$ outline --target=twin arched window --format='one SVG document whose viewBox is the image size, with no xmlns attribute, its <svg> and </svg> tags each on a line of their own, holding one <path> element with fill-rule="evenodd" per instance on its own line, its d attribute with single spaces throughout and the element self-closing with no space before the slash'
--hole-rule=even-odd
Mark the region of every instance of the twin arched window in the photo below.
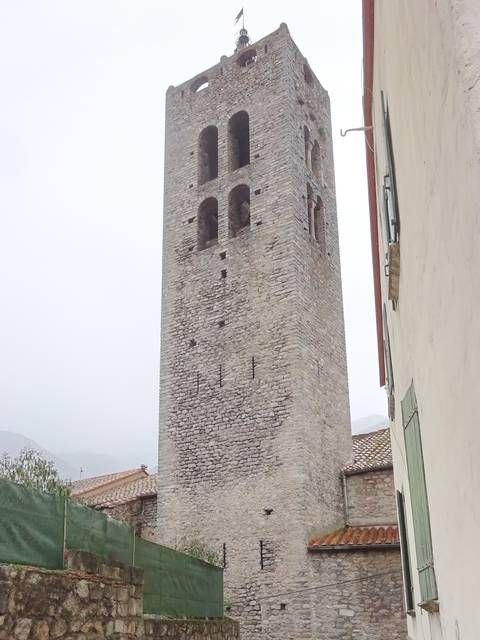
<svg viewBox="0 0 480 640">
<path fill-rule="evenodd" d="M 230 238 L 237 236 L 242 230 L 250 226 L 250 190 L 247 185 L 241 184 L 233 188 L 230 192 L 228 200 L 228 232 Z M 198 210 L 197 225 L 197 244 L 198 250 L 202 250 L 214 245 L 218 242 L 218 203 L 217 199 L 213 197 L 209 197 L 202 202 Z"/>
<path fill-rule="evenodd" d="M 239 111 L 230 118 L 228 125 L 228 144 L 229 170 L 232 171 L 247 165 L 250 163 L 250 143 L 249 116 L 246 111 Z M 216 126 L 210 125 L 201 131 L 198 142 L 198 184 L 201 185 L 218 177 L 218 130 Z"/>
</svg>

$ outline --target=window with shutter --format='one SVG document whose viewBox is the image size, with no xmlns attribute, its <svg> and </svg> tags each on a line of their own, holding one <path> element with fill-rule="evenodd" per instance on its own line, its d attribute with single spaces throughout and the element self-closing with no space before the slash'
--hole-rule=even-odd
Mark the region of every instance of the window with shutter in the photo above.
<svg viewBox="0 0 480 640">
<path fill-rule="evenodd" d="M 400 225 L 398 209 L 398 201 L 396 185 L 392 138 L 389 113 L 384 94 L 381 91 L 381 96 L 384 136 L 386 148 L 386 152 L 387 168 L 383 183 L 383 202 L 385 234 L 388 244 L 398 242 Z"/>
<path fill-rule="evenodd" d="M 424 468 L 422 445 L 417 403 L 413 383 L 401 403 L 410 494 L 417 562 L 422 603 L 427 603 L 437 599 L 437 588 L 434 569 L 433 553 L 427 491 Z"/>
<path fill-rule="evenodd" d="M 411 577 L 410 558 L 406 525 L 404 495 L 399 491 L 396 492 L 397 500 L 397 507 L 400 538 L 401 552 L 403 572 L 405 601 L 406 610 L 410 611 L 414 610 L 414 598 L 412 581 Z"/>
</svg>

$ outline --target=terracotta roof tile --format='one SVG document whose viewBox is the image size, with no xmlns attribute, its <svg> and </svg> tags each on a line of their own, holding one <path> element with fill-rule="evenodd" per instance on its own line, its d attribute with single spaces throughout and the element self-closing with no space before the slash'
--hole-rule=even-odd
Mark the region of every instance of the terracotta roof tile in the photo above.
<svg viewBox="0 0 480 640">
<path fill-rule="evenodd" d="M 101 507 L 105 508 L 129 502 L 143 497 L 154 496 L 157 494 L 157 490 L 158 474 L 153 474 L 142 478 L 138 478 L 120 486 L 114 487 L 101 493 L 91 496 L 85 496 L 83 502 L 88 505 L 94 507 Z"/>
<path fill-rule="evenodd" d="M 145 471 L 141 468 L 132 469 L 123 471 L 99 476 L 87 478 L 73 482 L 72 485 L 72 495 L 75 497 L 100 488 L 105 485 L 108 485 L 138 474 L 143 471 L 147 475 Z"/>
<path fill-rule="evenodd" d="M 348 475 L 372 470 L 392 467 L 392 456 L 390 438 L 390 429 L 388 427 L 372 432 L 363 434 L 353 435 L 352 442 L 352 461 L 344 468 L 344 472 Z"/>
<path fill-rule="evenodd" d="M 308 544 L 308 548 L 313 551 L 344 550 L 363 548 L 377 548 L 394 547 L 399 545 L 399 535 L 397 526 L 376 526 L 372 527 L 348 527 L 324 534 L 311 540 Z"/>
</svg>

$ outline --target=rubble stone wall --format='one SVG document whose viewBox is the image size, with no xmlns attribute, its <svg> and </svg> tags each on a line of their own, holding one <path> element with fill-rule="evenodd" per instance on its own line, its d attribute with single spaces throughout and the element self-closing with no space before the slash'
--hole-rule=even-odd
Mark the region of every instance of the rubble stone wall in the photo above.
<svg viewBox="0 0 480 640">
<path fill-rule="evenodd" d="M 88 561 L 89 554 L 78 554 L 68 561 L 70 568 L 60 572 L 25 566 L 0 564 L 0 640 L 155 640 L 166 636 L 173 640 L 236 640 L 239 636 L 238 624 L 228 619 L 216 620 L 166 620 L 143 617 L 143 571 L 131 567 L 107 565 L 98 565 L 94 558 L 93 564 Z M 98 573 L 87 572 L 93 566 Z"/>
<path fill-rule="evenodd" d="M 347 518 L 348 524 L 352 526 L 365 525 L 377 525 L 393 524 L 397 522 L 395 498 L 395 492 L 392 469 L 378 470 L 347 476 L 346 480 L 347 486 L 347 507 L 348 513 Z"/>
</svg>

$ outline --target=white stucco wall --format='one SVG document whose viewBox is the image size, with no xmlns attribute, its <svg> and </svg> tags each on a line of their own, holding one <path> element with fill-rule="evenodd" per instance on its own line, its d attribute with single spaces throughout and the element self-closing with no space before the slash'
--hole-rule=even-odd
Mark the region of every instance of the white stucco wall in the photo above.
<svg viewBox="0 0 480 640">
<path fill-rule="evenodd" d="M 382 203 L 381 190 L 385 165 L 380 95 L 383 89 L 389 102 L 399 201 L 401 265 L 399 303 L 396 312 L 387 304 L 395 384 L 396 420 L 392 430 L 395 482 L 406 494 L 411 558 L 416 604 L 420 599 L 409 498 L 400 402 L 413 378 L 419 407 L 440 610 L 439 614 L 429 614 L 417 607 L 415 617 L 409 617 L 409 636 L 420 639 L 473 640 L 480 636 L 480 555 L 477 548 L 480 537 L 480 428 L 478 422 L 480 333 L 480 0 L 375 0 L 374 81 L 373 90 L 378 201 Z M 386 300 L 386 279 L 381 283 Z M 381 247 L 381 265 L 385 261 Z"/>
</svg>

